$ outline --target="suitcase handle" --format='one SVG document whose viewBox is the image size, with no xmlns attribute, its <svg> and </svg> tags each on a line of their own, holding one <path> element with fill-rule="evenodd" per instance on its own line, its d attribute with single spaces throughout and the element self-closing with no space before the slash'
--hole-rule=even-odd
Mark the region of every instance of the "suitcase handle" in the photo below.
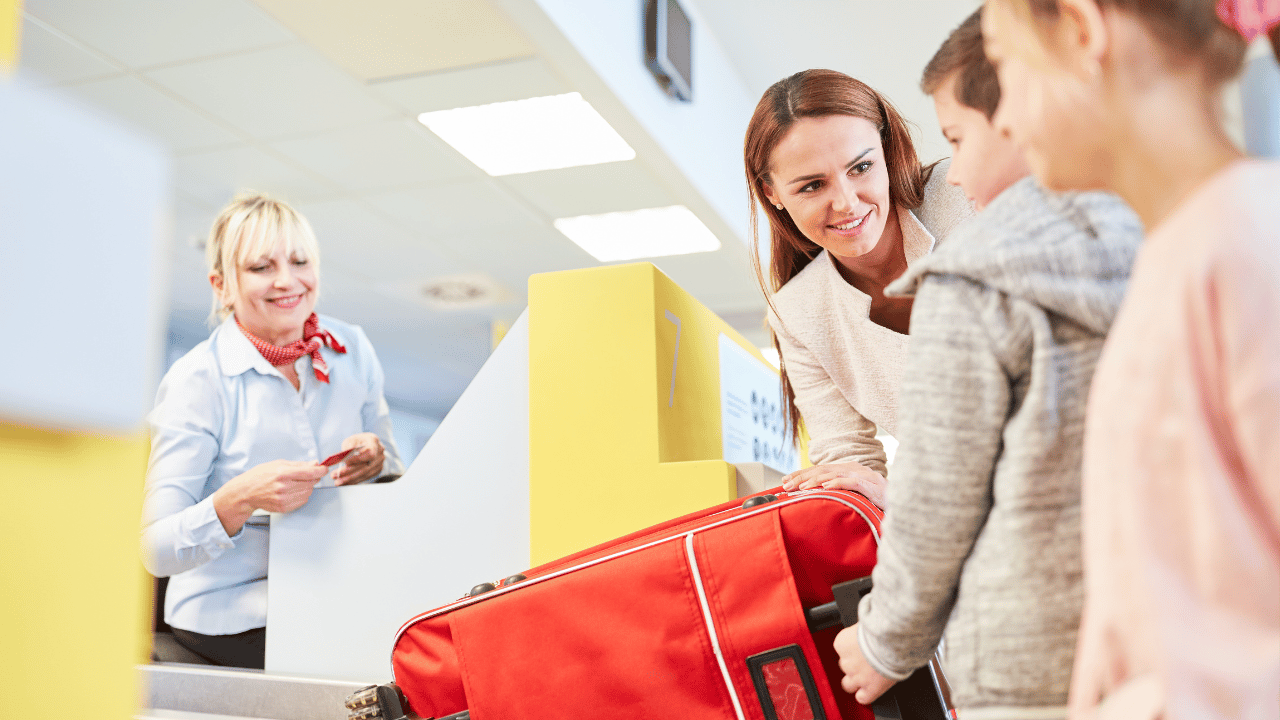
<svg viewBox="0 0 1280 720">
<path fill-rule="evenodd" d="M 858 622 L 858 605 L 862 597 L 871 591 L 872 583 L 871 577 L 867 576 L 832 586 L 833 595 L 835 599 L 831 602 L 806 609 L 806 619 L 810 631 L 815 632 L 835 626 L 850 627 Z"/>
<path fill-rule="evenodd" d="M 917 669 L 906 679 L 897 683 L 870 705 L 876 720 L 949 720 L 955 717 L 950 705 L 937 652 L 929 663 Z M 858 622 L 858 606 L 861 600 L 872 588 L 872 578 L 868 576 L 832 586 L 834 601 L 805 609 L 807 625 L 812 633 L 835 626 L 850 627 Z"/>
</svg>

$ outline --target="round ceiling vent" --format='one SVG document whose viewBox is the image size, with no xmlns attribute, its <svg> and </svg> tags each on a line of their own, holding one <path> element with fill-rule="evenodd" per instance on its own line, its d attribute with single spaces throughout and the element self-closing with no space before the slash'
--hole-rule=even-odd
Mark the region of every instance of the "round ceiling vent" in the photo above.
<svg viewBox="0 0 1280 720">
<path fill-rule="evenodd" d="M 484 274 L 468 274 L 435 278 L 422 285 L 420 289 L 420 297 L 430 305 L 443 309 L 458 309 L 482 307 L 510 301 L 514 296 L 494 279 Z"/>
</svg>

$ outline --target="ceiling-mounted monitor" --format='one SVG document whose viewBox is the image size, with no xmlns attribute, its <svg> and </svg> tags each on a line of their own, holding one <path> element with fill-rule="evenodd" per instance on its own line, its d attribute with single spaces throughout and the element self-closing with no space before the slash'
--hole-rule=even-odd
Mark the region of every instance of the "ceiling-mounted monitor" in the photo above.
<svg viewBox="0 0 1280 720">
<path fill-rule="evenodd" d="M 692 98 L 692 27 L 688 15 L 676 0 L 645 0 L 645 50 L 647 66 L 665 92 L 678 100 L 689 102 Z"/>
</svg>

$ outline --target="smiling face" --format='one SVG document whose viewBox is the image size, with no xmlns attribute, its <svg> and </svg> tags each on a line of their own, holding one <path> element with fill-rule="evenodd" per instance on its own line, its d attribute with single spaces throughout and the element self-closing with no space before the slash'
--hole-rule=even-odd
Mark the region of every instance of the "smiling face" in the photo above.
<svg viewBox="0 0 1280 720">
<path fill-rule="evenodd" d="M 245 194 L 234 199 L 214 222 L 207 247 L 210 283 L 213 287 L 215 317 L 220 320 L 233 311 L 240 324 L 261 339 L 279 346 L 301 339 L 304 322 L 312 313 L 318 297 L 319 269 L 319 248 L 309 223 L 285 202 L 260 194 Z"/>
<path fill-rule="evenodd" d="M 874 249 L 882 236 L 891 208 L 889 178 L 879 131 L 869 120 L 846 115 L 830 115 L 818 118 L 801 118 L 794 123 L 772 153 L 764 191 L 769 203 L 781 204 L 803 235 L 839 260 L 848 260 L 865 254 Z"/>
<path fill-rule="evenodd" d="M 940 86 L 932 96 L 940 126 L 953 152 L 946 181 L 961 188 L 979 211 L 1006 189 L 1031 173 L 1022 154 L 1008 134 L 998 130 L 982 112 L 958 102 L 955 91 L 956 77 L 955 74 Z"/>
<path fill-rule="evenodd" d="M 1114 132 L 1107 119 L 1097 62 L 1092 48 L 1073 43 L 1073 19 L 1065 14 L 1052 29 L 1033 27 L 1035 21 L 1025 9 L 1021 13 L 1006 0 L 994 0 L 985 4 L 981 20 L 986 53 L 996 68 L 1001 89 L 1001 99 L 992 123 L 999 130 L 1008 133 L 1023 152 L 1030 169 L 1045 186 L 1058 191 L 1104 188 L 1113 163 L 1108 147 Z M 1051 50 L 1046 44 L 1060 40 L 1062 47 Z"/>
<path fill-rule="evenodd" d="M 270 255 L 250 260 L 239 268 L 237 293 L 231 304 L 239 322 L 255 336 L 277 345 L 284 345 L 302 338 L 303 325 L 314 310 L 318 280 L 310 261 L 298 252 L 290 253 L 283 247 L 278 247 Z"/>
</svg>

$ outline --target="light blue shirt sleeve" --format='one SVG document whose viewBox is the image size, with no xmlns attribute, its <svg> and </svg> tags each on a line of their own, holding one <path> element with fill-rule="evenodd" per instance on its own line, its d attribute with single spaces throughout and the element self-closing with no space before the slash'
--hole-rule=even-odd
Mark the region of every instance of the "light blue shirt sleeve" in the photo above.
<svg viewBox="0 0 1280 720">
<path fill-rule="evenodd" d="M 216 367 L 205 361 L 205 353 L 193 352 L 181 360 L 165 377 L 158 391 L 156 405 L 148 419 L 152 428 L 152 445 L 144 503 L 143 561 L 149 572 L 159 577 L 171 576 L 194 568 L 220 556 L 235 543 L 227 534 L 214 510 L 208 486 L 219 450 L 222 415 Z"/>
</svg>

